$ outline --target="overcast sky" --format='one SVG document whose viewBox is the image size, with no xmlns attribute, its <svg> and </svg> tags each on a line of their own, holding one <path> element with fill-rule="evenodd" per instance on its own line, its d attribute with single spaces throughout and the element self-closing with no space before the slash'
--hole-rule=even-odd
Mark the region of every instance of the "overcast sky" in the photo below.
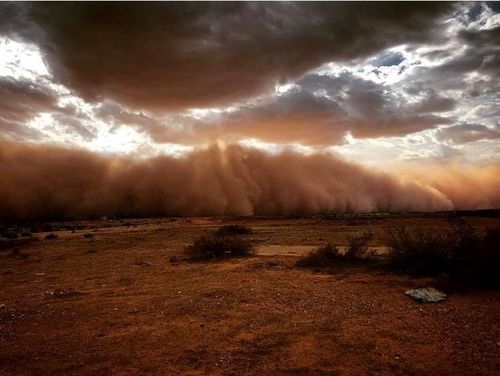
<svg viewBox="0 0 500 376">
<path fill-rule="evenodd" d="M 177 157 L 205 149 L 214 144 L 224 147 L 235 144 L 275 154 L 288 149 L 307 155 L 319 152 L 332 154 L 337 158 L 388 171 L 410 165 L 498 166 L 500 154 L 500 3 L 449 2 L 323 3 L 85 3 L 0 3 L 0 140 L 5 143 L 55 145 L 77 150 L 88 150 L 97 155 L 121 155 L 142 159 L 160 155 Z"/>
<path fill-rule="evenodd" d="M 160 153 L 181 153 L 216 141 L 257 146 L 271 151 L 289 147 L 304 151 L 331 149 L 357 161 L 425 159 L 497 160 L 500 152 L 500 96 L 499 92 L 500 48 L 500 16 L 498 3 L 200 3 L 196 4 L 152 3 L 79 4 L 69 3 L 2 3 L 0 7 L 0 135 L 6 139 L 75 145 L 101 152 L 135 153 L 142 156 Z"/>
</svg>

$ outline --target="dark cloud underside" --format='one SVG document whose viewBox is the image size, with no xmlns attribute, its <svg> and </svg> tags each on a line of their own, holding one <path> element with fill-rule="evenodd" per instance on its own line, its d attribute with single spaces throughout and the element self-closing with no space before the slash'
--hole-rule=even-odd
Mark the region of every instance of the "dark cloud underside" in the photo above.
<svg viewBox="0 0 500 376">
<path fill-rule="evenodd" d="M 275 84 L 298 76 L 324 62 L 349 59 L 365 56 L 390 46 L 410 42 L 422 42 L 432 36 L 434 22 L 452 6 L 444 3 L 150 3 L 146 5 L 138 3 L 30 3 L 2 5 L 2 29 L 39 45 L 47 56 L 50 69 L 57 79 L 88 99 L 109 98 L 132 107 L 159 110 L 215 106 L 225 104 L 260 93 Z"/>
<path fill-rule="evenodd" d="M 15 80 L 10 78 L 0 77 L 0 134 L 6 134 L 16 138 L 21 138 L 26 137 L 37 138 L 39 135 L 36 130 L 28 129 L 25 125 L 31 118 L 40 112 L 46 111 L 55 108 L 57 98 L 38 87 L 32 85 L 29 81 L 23 80 Z"/>
</svg>

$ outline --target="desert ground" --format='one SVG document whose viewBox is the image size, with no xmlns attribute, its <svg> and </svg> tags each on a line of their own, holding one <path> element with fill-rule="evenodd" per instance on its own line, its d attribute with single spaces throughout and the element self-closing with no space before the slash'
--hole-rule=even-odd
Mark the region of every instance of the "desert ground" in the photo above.
<svg viewBox="0 0 500 376">
<path fill-rule="evenodd" d="M 425 227 L 436 232 L 446 224 L 446 215 L 349 216 L 287 219 L 283 218 L 179 218 L 104 220 L 52 224 L 57 239 L 46 239 L 47 232 L 34 232 L 31 241 L 18 240 L 18 248 L 0 251 L 0 375 L 489 375 L 500 374 L 500 293 L 492 291 L 470 291 L 451 294 L 444 303 L 421 304 L 404 295 L 405 290 L 432 285 L 432 280 L 395 274 L 361 265 L 344 267 L 326 272 L 299 268 L 295 264 L 299 255 L 328 242 L 341 245 L 344 234 L 369 228 L 377 234 L 395 223 Z M 185 258 L 184 247 L 201 235 L 231 222 L 252 227 L 253 233 L 245 236 L 252 240 L 258 250 L 255 256 L 214 262 L 190 262 Z M 500 227 L 499 218 L 467 216 L 466 221 L 480 229 Z M 382 241 L 375 238 L 370 246 L 383 247 Z"/>
</svg>

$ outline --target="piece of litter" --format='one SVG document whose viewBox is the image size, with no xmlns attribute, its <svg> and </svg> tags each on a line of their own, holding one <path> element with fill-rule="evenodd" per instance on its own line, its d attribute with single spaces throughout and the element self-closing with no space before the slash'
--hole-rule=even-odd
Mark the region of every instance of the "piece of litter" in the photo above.
<svg viewBox="0 0 500 376">
<path fill-rule="evenodd" d="M 412 289 L 405 291 L 405 295 L 406 295 L 415 300 L 424 303 L 434 302 L 438 302 L 443 301 L 447 299 L 447 295 L 445 293 L 431 287 L 425 288 Z"/>
</svg>

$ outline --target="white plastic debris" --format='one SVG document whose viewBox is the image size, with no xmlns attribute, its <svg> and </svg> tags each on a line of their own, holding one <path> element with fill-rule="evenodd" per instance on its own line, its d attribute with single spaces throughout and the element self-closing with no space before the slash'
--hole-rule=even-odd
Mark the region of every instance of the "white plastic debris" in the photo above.
<svg viewBox="0 0 500 376">
<path fill-rule="evenodd" d="M 424 303 L 437 302 L 443 301 L 447 299 L 447 295 L 443 292 L 431 287 L 412 289 L 405 291 L 405 295 L 406 295 L 417 301 Z"/>
</svg>

